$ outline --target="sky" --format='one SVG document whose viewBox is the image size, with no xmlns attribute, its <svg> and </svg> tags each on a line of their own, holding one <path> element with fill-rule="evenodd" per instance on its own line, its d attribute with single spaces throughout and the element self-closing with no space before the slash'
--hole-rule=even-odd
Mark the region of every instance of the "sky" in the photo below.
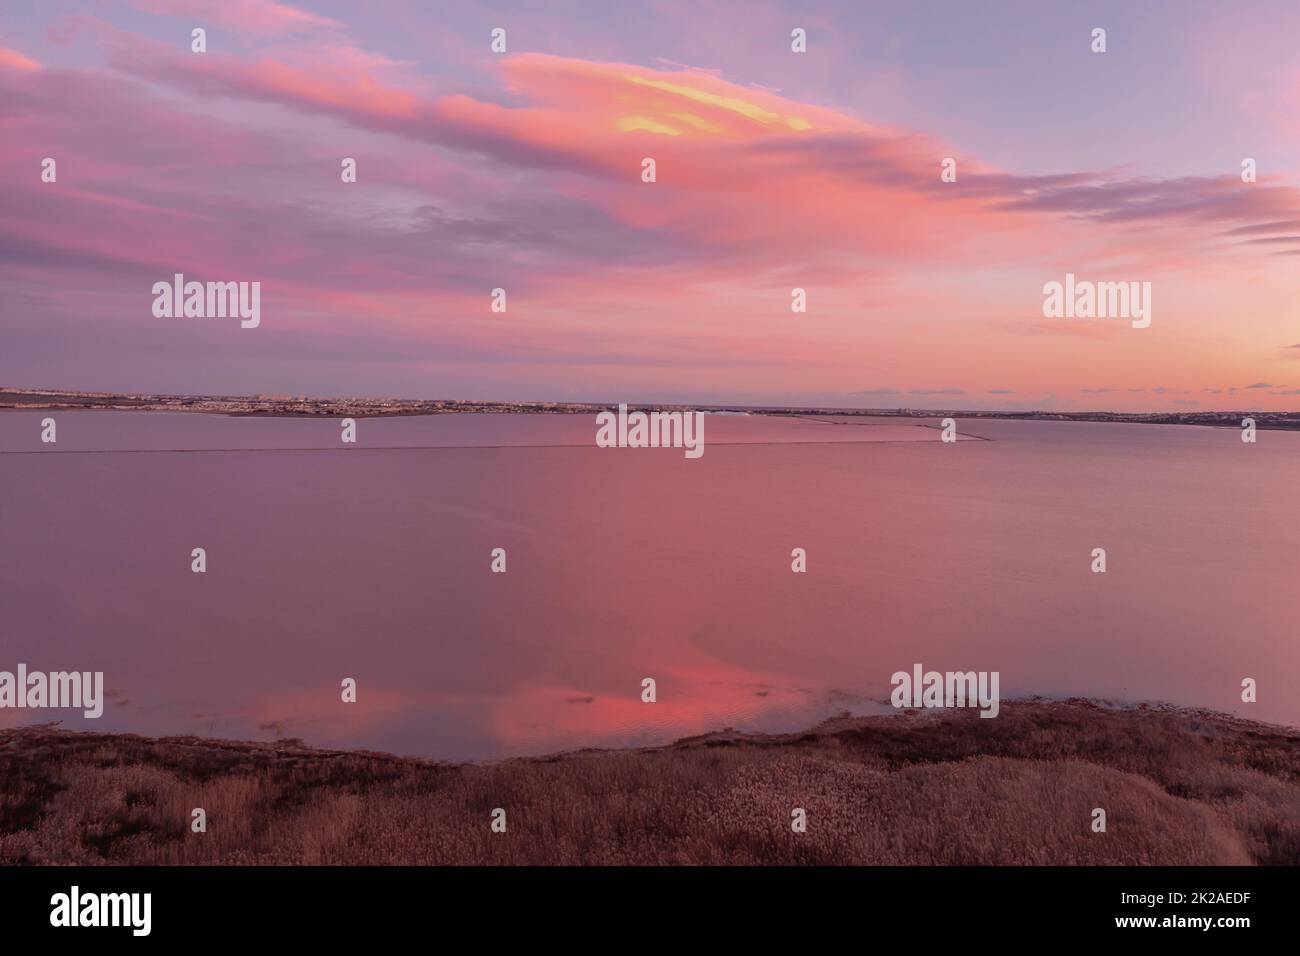
<svg viewBox="0 0 1300 956">
<path fill-rule="evenodd" d="M 269 0 L 19 0 L 0 5 L 0 385 L 110 391 L 954 409 L 1300 410 L 1300 3 L 1286 2 L 822 2 L 273 2 Z M 178 273 L 195 282 L 260 282 L 260 325 L 244 329 L 236 318 L 155 317 L 153 285 Z M 1124 318 L 1045 318 L 1044 284 L 1077 280 L 1151 283 L 1149 328 Z M 206 52 L 191 50 L 193 28 L 206 30 Z M 356 182 L 342 181 L 343 158 L 356 160 Z M 806 52 L 792 51 L 792 30 L 805 30 Z M 792 311 L 793 289 L 805 290 L 806 312 Z M 1106 30 L 1106 52 L 1093 52 L 1095 28 Z M 505 312 L 493 312 L 493 289 L 505 289 Z M 940 178 L 944 159 L 955 160 L 956 181 Z M 505 52 L 492 51 L 495 28 L 505 30 Z M 643 181 L 644 159 L 655 160 L 655 182 Z M 43 181 L 44 159 L 55 159 L 55 181 Z"/>
</svg>

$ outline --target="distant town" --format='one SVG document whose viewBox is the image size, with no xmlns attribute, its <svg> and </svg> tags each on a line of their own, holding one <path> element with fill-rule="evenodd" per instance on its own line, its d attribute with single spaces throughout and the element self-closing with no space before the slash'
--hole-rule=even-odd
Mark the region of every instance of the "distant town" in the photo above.
<svg viewBox="0 0 1300 956">
<path fill-rule="evenodd" d="M 0 409 L 88 409 L 185 411 L 243 416 L 333 416 L 366 417 L 462 413 L 485 414 L 593 414 L 612 404 L 541 401 L 498 401 L 268 395 L 238 396 L 92 392 L 0 387 Z M 717 413 L 783 416 L 806 415 L 824 416 L 943 417 L 1173 424 L 1240 427 L 1244 416 L 1253 418 L 1257 428 L 1300 430 L 1300 413 L 1239 410 L 1158 412 L 1114 412 L 1004 411 L 947 409 L 806 407 L 790 406 L 696 405 L 627 403 L 630 409 L 649 411 L 698 410 Z"/>
</svg>

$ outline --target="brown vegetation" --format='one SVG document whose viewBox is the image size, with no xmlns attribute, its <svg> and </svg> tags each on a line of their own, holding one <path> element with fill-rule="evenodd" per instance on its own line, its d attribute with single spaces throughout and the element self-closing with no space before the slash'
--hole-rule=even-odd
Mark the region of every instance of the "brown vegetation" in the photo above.
<svg viewBox="0 0 1300 956">
<path fill-rule="evenodd" d="M 1300 732 L 1216 715 L 1168 708 L 1108 709 L 1086 702 L 1004 702 L 999 718 L 988 720 L 966 711 L 839 719 L 793 736 L 750 736 L 724 732 L 647 750 L 578 753 L 484 764 L 445 764 L 374 754 L 314 750 L 291 741 L 268 744 L 67 732 L 43 726 L 0 732 L 0 864 L 492 864 L 521 863 L 1200 864 L 1300 864 Z M 488 824 L 494 807 L 507 809 L 508 832 L 493 834 Z M 191 808 L 207 810 L 208 833 L 190 833 Z M 793 807 L 807 809 L 807 833 L 790 832 Z M 1092 808 L 1107 810 L 1107 833 L 1093 833 Z"/>
</svg>

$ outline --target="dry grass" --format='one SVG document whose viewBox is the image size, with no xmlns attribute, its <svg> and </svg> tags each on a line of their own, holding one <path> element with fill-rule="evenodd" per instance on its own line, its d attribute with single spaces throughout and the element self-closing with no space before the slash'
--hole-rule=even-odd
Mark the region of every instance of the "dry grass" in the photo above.
<svg viewBox="0 0 1300 956">
<path fill-rule="evenodd" d="M 440 764 L 381 755 L 314 750 L 292 743 L 235 743 L 188 738 L 152 739 L 32 728 L 0 732 L 0 864 L 529 864 L 654 863 L 933 864 L 1300 864 L 1300 732 L 1209 714 L 1164 708 L 1104 709 L 1086 702 L 1007 702 L 993 721 L 966 711 L 836 720 L 799 735 L 760 737 L 721 733 L 651 750 L 582 753 L 488 764 Z M 489 813 L 498 805 L 508 811 L 508 833 L 492 834 Z M 190 810 L 207 809 L 208 833 L 190 833 Z M 807 833 L 790 832 L 791 808 L 808 810 Z M 1091 832 L 1091 809 L 1107 809 L 1108 833 Z"/>
</svg>

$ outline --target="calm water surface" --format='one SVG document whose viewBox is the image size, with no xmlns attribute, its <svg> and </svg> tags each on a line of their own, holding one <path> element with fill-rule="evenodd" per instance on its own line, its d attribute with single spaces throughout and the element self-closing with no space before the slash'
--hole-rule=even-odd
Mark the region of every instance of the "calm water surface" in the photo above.
<svg viewBox="0 0 1300 956">
<path fill-rule="evenodd" d="M 816 421 L 709 415 L 704 457 L 688 461 L 679 449 L 596 449 L 594 416 L 452 415 L 360 421 L 357 447 L 340 445 L 338 421 L 105 411 L 57 412 L 58 444 L 39 443 L 41 412 L 0 412 L 0 669 L 102 670 L 112 698 L 98 722 L 65 712 L 0 710 L 0 726 L 59 718 L 66 727 L 248 738 L 300 737 L 311 743 L 452 758 L 529 754 L 581 746 L 655 743 L 716 728 L 797 729 L 831 713 L 881 711 L 891 673 L 921 661 L 928 669 L 1001 671 L 1001 695 L 1087 695 L 1122 701 L 1167 700 L 1300 725 L 1300 433 L 1266 432 L 1246 446 L 1233 428 L 969 420 L 962 431 L 991 440 L 946 445 L 916 420 Z M 1259 704 L 1239 702 L 1241 677 L 1259 679 Z M 359 703 L 340 703 L 341 678 L 358 679 Z M 808 550 L 808 574 L 790 573 L 791 548 Z M 1107 548 L 1109 573 L 1089 572 L 1093 547 Z M 207 549 L 208 573 L 190 573 L 191 548 Z M 489 573 L 490 551 L 507 549 L 508 573 Z M 657 679 L 658 703 L 640 703 L 641 679 Z"/>
</svg>

